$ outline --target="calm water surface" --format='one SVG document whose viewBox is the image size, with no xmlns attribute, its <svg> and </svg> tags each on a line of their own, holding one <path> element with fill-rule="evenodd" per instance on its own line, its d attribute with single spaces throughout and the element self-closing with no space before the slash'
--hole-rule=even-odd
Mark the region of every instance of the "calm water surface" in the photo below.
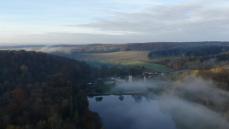
<svg viewBox="0 0 229 129">
<path fill-rule="evenodd" d="M 90 109 L 95 112 L 99 113 L 103 123 L 103 126 L 107 129 L 176 129 L 175 123 L 174 122 L 172 118 L 164 112 L 160 110 L 160 107 L 157 100 L 147 98 L 139 96 L 132 96 L 126 95 L 128 96 L 108 96 L 94 97 L 88 98 L 90 106 Z"/>
</svg>

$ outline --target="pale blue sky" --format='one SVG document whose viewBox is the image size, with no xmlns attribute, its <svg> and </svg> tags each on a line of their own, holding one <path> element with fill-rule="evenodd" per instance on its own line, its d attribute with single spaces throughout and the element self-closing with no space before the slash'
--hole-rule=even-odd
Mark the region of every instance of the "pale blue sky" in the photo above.
<svg viewBox="0 0 229 129">
<path fill-rule="evenodd" d="M 40 43 L 45 44 L 52 44 L 65 43 L 69 44 L 76 43 L 113 43 L 136 42 L 161 41 L 183 41 L 224 40 L 229 40 L 228 36 L 229 10 L 229 4 L 228 0 L 146 0 L 0 0 L 0 44 L 7 44 L 11 43 L 20 44 L 36 44 Z"/>
</svg>

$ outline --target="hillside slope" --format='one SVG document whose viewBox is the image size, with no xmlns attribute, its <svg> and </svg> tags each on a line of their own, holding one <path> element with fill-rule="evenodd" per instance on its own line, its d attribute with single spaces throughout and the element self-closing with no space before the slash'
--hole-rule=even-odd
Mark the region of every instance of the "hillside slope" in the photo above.
<svg viewBox="0 0 229 129">
<path fill-rule="evenodd" d="M 68 59 L 43 53 L 19 51 L 0 51 L 0 123 L 0 129 L 43 129 L 49 128 L 62 129 L 76 129 L 80 128 L 87 129 L 100 129 L 101 127 L 98 116 L 96 114 L 89 111 L 86 95 L 82 89 L 90 78 L 90 69 L 86 64 Z"/>
</svg>

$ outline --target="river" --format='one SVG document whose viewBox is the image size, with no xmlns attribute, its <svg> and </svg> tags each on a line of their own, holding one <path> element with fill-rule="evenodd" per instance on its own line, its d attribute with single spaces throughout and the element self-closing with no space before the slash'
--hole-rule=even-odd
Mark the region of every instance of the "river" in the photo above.
<svg viewBox="0 0 229 129">
<path fill-rule="evenodd" d="M 112 96 L 107 96 L 95 97 L 89 98 L 90 109 L 93 111 L 98 112 L 102 120 L 103 126 L 104 124 L 105 129 L 158 129 L 176 129 L 176 127 L 172 118 L 161 110 L 157 100 L 147 98 L 140 96 L 132 96 L 128 95 L 122 96 L 116 96 L 110 95 Z"/>
<path fill-rule="evenodd" d="M 210 82 L 202 79 L 196 78 L 192 78 L 188 79 L 183 82 L 159 81 L 154 80 L 146 82 L 144 81 L 139 81 L 132 83 L 123 83 L 116 85 L 116 87 L 112 89 L 112 93 L 110 94 L 116 93 L 116 95 L 102 94 L 100 96 L 88 97 L 90 110 L 98 113 L 101 119 L 104 129 L 229 129 L 229 124 L 227 116 L 223 107 L 228 107 L 228 100 L 229 96 L 228 92 L 222 90 L 214 87 L 214 85 Z M 128 94 L 122 95 L 122 93 L 132 93 Z M 132 94 L 137 93 L 139 94 Z"/>
</svg>

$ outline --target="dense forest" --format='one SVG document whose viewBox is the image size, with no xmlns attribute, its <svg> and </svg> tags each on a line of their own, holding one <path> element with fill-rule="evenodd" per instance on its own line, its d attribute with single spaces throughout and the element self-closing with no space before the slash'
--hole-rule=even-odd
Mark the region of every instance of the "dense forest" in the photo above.
<svg viewBox="0 0 229 129">
<path fill-rule="evenodd" d="M 229 57 L 229 46 L 225 44 L 226 45 L 222 45 L 215 44 L 211 45 L 187 46 L 176 47 L 171 49 L 151 51 L 149 54 L 149 58 L 153 59 L 157 63 L 165 65 L 173 69 L 177 70 L 198 69 L 215 67 L 218 65 L 223 65 L 228 63 Z"/>
<path fill-rule="evenodd" d="M 149 56 L 154 57 L 152 56 L 159 57 L 166 57 L 170 56 L 168 57 L 175 56 L 210 56 L 220 54 L 224 52 L 229 51 L 229 46 L 217 45 L 208 45 L 210 46 L 206 45 L 208 46 L 201 46 L 187 47 L 183 47 L 185 46 L 170 49 L 164 50 L 155 51 L 151 52 Z"/>
<path fill-rule="evenodd" d="M 214 81 L 219 84 L 217 85 L 218 87 L 227 91 L 229 91 L 229 69 L 226 67 L 227 68 L 223 67 L 215 67 L 217 68 L 205 69 L 199 70 L 195 70 L 197 74 L 198 75 L 206 79 L 209 79 Z"/>
<path fill-rule="evenodd" d="M 85 91 L 83 90 L 89 80 L 93 79 L 93 74 L 91 69 L 87 64 L 60 57 L 37 52 L 15 51 L 0 51 L 0 124 L 0 128 L 3 129 L 101 129 L 101 125 L 97 114 L 89 111 L 88 104 Z"/>
</svg>

